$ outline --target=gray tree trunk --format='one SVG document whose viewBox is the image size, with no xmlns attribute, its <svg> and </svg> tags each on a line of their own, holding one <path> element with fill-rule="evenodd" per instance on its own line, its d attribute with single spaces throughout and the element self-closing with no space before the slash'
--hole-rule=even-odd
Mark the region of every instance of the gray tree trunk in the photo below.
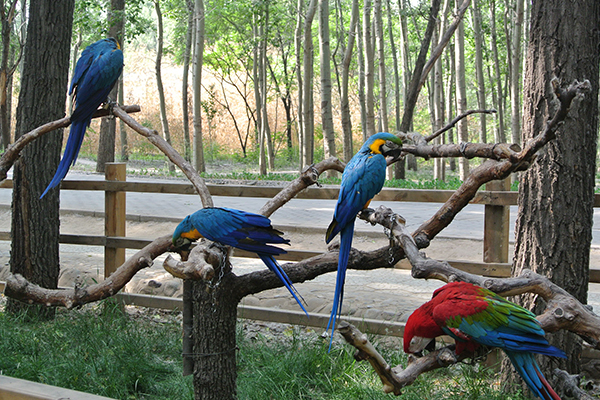
<svg viewBox="0 0 600 400">
<path fill-rule="evenodd" d="M 382 0 L 374 0 L 374 24 L 377 52 L 379 79 L 379 112 L 381 124 L 381 131 L 389 132 L 388 112 L 387 103 L 387 87 L 385 57 L 384 37 L 383 33 Z"/>
<path fill-rule="evenodd" d="M 166 108 L 166 103 L 162 78 L 161 69 L 163 50 L 163 23 L 162 12 L 160 6 L 160 0 L 156 0 L 154 1 L 156 16 L 157 14 L 157 43 L 155 67 L 155 71 L 159 101 L 161 126 L 164 138 L 167 143 L 171 144 L 171 139 Z M 175 165 L 167 160 L 168 168 L 171 173 L 175 170 Z"/>
<path fill-rule="evenodd" d="M 196 170 L 200 173 L 205 171 L 205 166 L 203 150 L 202 125 L 201 104 L 202 74 L 205 28 L 205 21 L 204 17 L 205 13 L 203 0 L 195 0 L 194 5 L 195 35 L 193 69 L 193 129 L 194 133 L 193 140 L 193 161 Z"/>
<path fill-rule="evenodd" d="M 482 20 L 480 5 L 478 0 L 473 0 L 472 9 L 471 7 L 473 21 L 475 45 L 475 61 L 477 84 L 477 97 L 479 109 L 487 109 L 486 99 L 485 80 L 483 62 L 483 41 Z M 487 122 L 485 113 L 481 113 L 479 116 L 480 123 L 479 136 L 480 143 L 487 143 Z"/>
<path fill-rule="evenodd" d="M 21 274 L 31 282 L 47 288 L 57 288 L 59 269 L 59 190 L 52 190 L 42 199 L 38 198 L 52 178 L 59 163 L 62 143 L 62 129 L 58 133 L 45 135 L 26 146 L 14 166 L 11 235 L 12 241 L 10 262 L 11 272 Z M 66 92 L 68 82 L 69 60 L 74 4 L 74 0 L 57 1 L 51 0 L 31 0 L 30 10 L 19 101 L 16 114 L 16 138 L 43 124 L 64 117 Z M 54 316 L 54 309 L 30 305 L 10 300 L 6 309 L 10 312 L 25 310 L 47 317 Z"/>
<path fill-rule="evenodd" d="M 352 124 L 350 112 L 349 94 L 348 92 L 350 67 L 358 23 L 358 11 L 359 9 L 358 0 L 353 0 L 351 18 L 348 35 L 348 40 L 342 64 L 341 106 L 341 114 L 343 134 L 343 159 L 346 163 L 353 157 L 353 145 Z"/>
<path fill-rule="evenodd" d="M 521 46 L 522 36 L 523 16 L 524 0 L 516 0 L 516 7 L 511 42 L 511 69 L 510 74 L 511 96 L 511 129 L 512 141 L 520 144 L 521 136 L 521 60 L 522 47 Z"/>
<path fill-rule="evenodd" d="M 600 25 L 600 3 L 595 0 L 564 2 L 560 0 L 534 0 L 531 15 L 531 28 L 524 82 L 524 107 L 523 142 L 540 133 L 557 108 L 550 80 L 557 76 L 564 85 L 576 80 L 589 79 L 593 91 L 582 100 L 573 103 L 569 115 L 557 133 L 557 137 L 538 153 L 537 161 L 523 174 L 519 190 L 519 211 L 515 227 L 516 241 L 513 274 L 519 274 L 525 267 L 548 277 L 585 304 L 587 300 L 590 249 L 594 198 L 596 148 L 598 129 L 598 95 L 600 56 L 598 52 L 600 41 L 597 30 Z M 550 335 L 550 343 L 564 350 L 568 359 L 538 358 L 541 368 L 547 378 L 552 379 L 552 369 L 559 367 L 576 374 L 580 368 L 581 340 L 571 333 L 562 332 Z M 537 313 L 541 310 L 535 296 L 522 296 L 522 304 Z"/>
<path fill-rule="evenodd" d="M 496 122 L 497 120 L 496 126 L 495 143 L 506 143 L 506 137 L 504 123 L 504 101 L 503 103 L 504 94 L 502 82 L 502 77 L 500 69 L 500 63 L 497 45 L 496 22 L 496 4 L 495 0 L 490 0 L 490 7 L 491 45 L 492 50 L 494 69 L 494 78 L 496 82 L 496 92 L 494 106 L 497 111 Z"/>
<path fill-rule="evenodd" d="M 96 168 L 96 172 L 105 172 L 105 163 L 114 162 L 115 158 L 115 147 L 116 121 L 114 117 L 109 116 L 101 119 L 101 123 L 99 136 L 98 153 Z M 110 10 L 107 17 L 109 24 L 109 36 L 115 38 L 118 42 L 120 46 L 123 42 L 124 22 L 124 18 L 125 0 L 110 0 Z M 108 97 L 113 101 L 117 100 L 118 85 L 115 85 Z"/>
<path fill-rule="evenodd" d="M 333 123 L 332 98 L 331 61 L 330 36 L 329 27 L 329 0 L 319 0 L 319 31 L 321 78 L 321 115 L 323 134 L 323 138 L 324 158 L 336 157 L 335 135 Z M 336 172 L 332 170 L 327 172 L 327 176 L 335 176 Z"/>
<path fill-rule="evenodd" d="M 296 64 L 297 88 L 297 96 L 298 132 L 299 162 L 300 170 L 301 172 L 304 166 L 303 160 L 305 159 L 304 150 L 304 125 L 303 104 L 304 100 L 303 85 L 302 68 L 300 67 L 302 62 L 302 26 L 303 28 L 302 20 L 304 0 L 298 0 L 297 7 L 297 16 L 294 41 Z"/>
<path fill-rule="evenodd" d="M 189 123 L 188 92 L 189 80 L 189 74 L 190 58 L 192 45 L 192 41 L 194 29 L 194 2 L 191 0 L 186 0 L 188 16 L 186 38 L 186 44 L 183 57 L 182 84 L 182 120 L 184 139 L 184 157 L 188 162 L 191 161 L 191 147 Z"/>
<path fill-rule="evenodd" d="M 456 79 L 457 115 L 459 115 L 467 111 L 466 79 L 465 72 L 464 39 L 464 23 L 462 20 L 455 34 L 455 57 Z M 459 142 L 468 142 L 468 132 L 467 119 L 463 118 L 457 123 L 457 134 Z M 459 176 L 461 180 L 465 180 L 469 173 L 469 160 L 463 157 L 459 159 Z"/>
<path fill-rule="evenodd" d="M 372 136 L 375 132 L 374 89 L 374 60 L 375 56 L 371 31 L 372 21 L 371 17 L 372 5 L 372 0 L 365 0 L 363 7 L 363 43 L 365 66 L 365 99 L 366 121 L 366 137 Z"/>
<path fill-rule="evenodd" d="M 312 25 L 317 7 L 317 0 L 311 0 L 306 11 L 304 26 L 304 49 L 303 66 L 304 70 L 303 93 L 303 117 L 304 127 L 303 132 L 304 136 L 303 145 L 303 157 L 301 161 L 301 168 L 312 164 L 314 156 L 314 99 L 313 92 L 314 70 L 314 52 L 312 34 Z"/>
</svg>

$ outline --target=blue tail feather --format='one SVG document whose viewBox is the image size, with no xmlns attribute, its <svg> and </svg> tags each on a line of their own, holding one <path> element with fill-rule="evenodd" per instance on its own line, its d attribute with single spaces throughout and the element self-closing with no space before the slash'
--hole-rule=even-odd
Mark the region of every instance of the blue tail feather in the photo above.
<svg viewBox="0 0 600 400">
<path fill-rule="evenodd" d="M 70 166 L 74 164 L 77 158 L 85 133 L 90 121 L 79 121 L 73 122 L 69 135 L 63 156 L 60 162 L 56 172 L 50 183 L 40 197 L 40 199 L 44 197 L 47 192 L 58 185 L 66 175 L 68 173 Z"/>
<path fill-rule="evenodd" d="M 337 318 L 341 314 L 343 299 L 343 291 L 348 261 L 351 248 L 354 230 L 354 220 L 343 228 L 340 233 L 340 243 L 336 283 L 331 314 L 326 330 L 329 331 L 331 326 L 330 342 L 328 351 L 330 352 Z"/>
<path fill-rule="evenodd" d="M 306 301 L 303 298 L 293 285 L 291 281 L 285 272 L 273 257 L 273 256 L 266 254 L 258 254 L 267 267 L 279 278 L 288 290 L 308 317 L 310 316 L 302 303 Z"/>
<path fill-rule="evenodd" d="M 534 353 L 505 351 L 516 370 L 526 383 L 530 390 L 539 398 L 545 400 L 561 400 L 542 374 L 536 361 L 535 362 Z"/>
</svg>

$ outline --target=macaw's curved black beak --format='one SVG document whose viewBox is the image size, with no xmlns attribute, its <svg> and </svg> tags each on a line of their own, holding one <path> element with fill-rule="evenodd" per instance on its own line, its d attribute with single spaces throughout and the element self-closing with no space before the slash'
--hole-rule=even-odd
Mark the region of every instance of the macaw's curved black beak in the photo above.
<svg viewBox="0 0 600 400">
<path fill-rule="evenodd" d="M 390 165 L 399 160 L 402 156 L 402 146 L 394 143 L 390 141 L 386 141 L 381 147 L 381 152 L 384 157 L 389 158 L 386 164 Z"/>
<path fill-rule="evenodd" d="M 186 238 L 180 237 L 174 241 L 173 244 L 173 248 L 179 251 L 189 251 L 191 246 L 192 241 Z"/>
</svg>

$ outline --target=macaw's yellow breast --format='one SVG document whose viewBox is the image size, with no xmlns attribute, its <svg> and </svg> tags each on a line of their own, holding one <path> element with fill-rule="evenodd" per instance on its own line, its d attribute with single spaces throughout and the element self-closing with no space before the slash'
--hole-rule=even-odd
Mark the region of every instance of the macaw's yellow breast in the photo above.
<svg viewBox="0 0 600 400">
<path fill-rule="evenodd" d="M 189 239 L 193 241 L 197 240 L 202 237 L 198 230 L 194 229 L 190 230 L 181 234 L 181 237 Z"/>
<path fill-rule="evenodd" d="M 372 153 L 379 154 L 381 154 L 380 148 L 386 141 L 382 139 L 378 139 L 374 141 L 369 147 Z"/>
</svg>

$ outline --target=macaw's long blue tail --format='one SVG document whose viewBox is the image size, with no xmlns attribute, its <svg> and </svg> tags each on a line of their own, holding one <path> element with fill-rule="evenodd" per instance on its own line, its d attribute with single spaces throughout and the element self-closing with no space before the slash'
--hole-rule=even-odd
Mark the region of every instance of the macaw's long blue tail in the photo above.
<svg viewBox="0 0 600 400">
<path fill-rule="evenodd" d="M 273 256 L 266 254 L 262 254 L 258 253 L 259 256 L 265 264 L 282 282 L 291 294 L 308 317 L 309 315 L 302 302 L 306 303 L 303 298 L 293 285 L 293 284 L 285 272 L 274 258 Z"/>
<path fill-rule="evenodd" d="M 39 198 L 43 198 L 48 191 L 58 185 L 66 175 L 69 170 L 70 166 L 74 164 L 77 158 L 86 130 L 90 122 L 90 119 L 82 121 L 75 121 L 72 123 L 65 150 L 56 172 L 53 178 L 45 190 Z"/>
<path fill-rule="evenodd" d="M 349 256 L 351 248 L 354 230 L 354 220 L 340 231 L 340 243 L 336 283 L 331 314 L 326 330 L 327 332 L 331 329 L 330 342 L 328 351 L 330 351 L 337 318 L 341 314 L 343 299 L 343 292 L 345 279 Z"/>
<path fill-rule="evenodd" d="M 523 378 L 527 385 L 534 394 L 541 399 L 546 400 L 562 400 L 553 389 L 543 375 L 540 370 L 533 353 L 525 352 L 519 352 L 505 351 L 520 376 Z"/>
</svg>

